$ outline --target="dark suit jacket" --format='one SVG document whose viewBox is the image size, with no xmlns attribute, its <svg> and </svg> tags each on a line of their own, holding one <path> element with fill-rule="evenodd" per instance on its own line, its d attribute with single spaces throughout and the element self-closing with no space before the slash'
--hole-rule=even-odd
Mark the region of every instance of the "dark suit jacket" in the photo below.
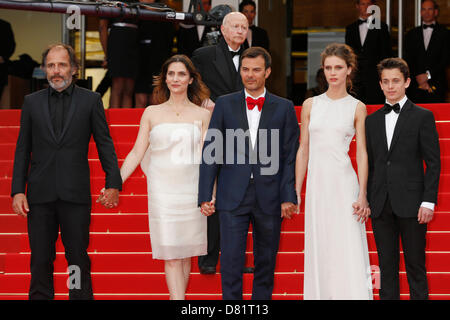
<svg viewBox="0 0 450 320">
<path fill-rule="evenodd" d="M 384 103 L 384 97 L 380 88 L 378 74 L 376 66 L 382 60 L 392 56 L 392 52 L 390 36 L 387 25 L 381 21 L 381 29 L 369 29 L 363 46 L 361 44 L 358 21 L 355 22 L 346 27 L 345 39 L 345 43 L 352 48 L 357 56 L 358 66 L 354 81 L 355 86 L 355 90 L 359 99 L 365 103 Z"/>
<path fill-rule="evenodd" d="M 100 95 L 91 91 L 75 86 L 72 95 L 71 103 L 61 136 L 56 138 L 50 118 L 48 103 L 49 89 L 44 89 L 26 96 L 24 102 L 21 115 L 21 125 L 15 155 L 11 194 L 24 193 L 27 187 L 27 197 L 30 204 L 51 202 L 59 199 L 70 202 L 90 204 L 90 171 L 87 157 L 91 135 L 95 140 L 103 169 L 106 174 L 106 188 L 114 188 L 121 189 L 122 182 L 113 142 L 110 136 Z"/>
<path fill-rule="evenodd" d="M 249 27 L 252 31 L 252 45 L 253 47 L 257 46 L 262 47 L 269 51 L 269 47 L 270 45 L 268 35 L 266 31 L 262 28 L 253 25 Z M 246 39 L 245 46 L 247 49 L 249 46 L 248 42 Z"/>
<path fill-rule="evenodd" d="M 410 69 L 412 83 L 410 87 L 412 91 L 417 90 L 417 84 L 415 77 L 419 74 L 426 73 L 427 69 L 430 72 L 431 76 L 430 84 L 435 86 L 442 103 L 445 98 L 445 94 L 447 89 L 446 68 L 450 60 L 450 40 L 448 30 L 443 26 L 437 24 L 433 31 L 428 48 L 425 51 L 423 32 L 422 26 L 417 27 L 409 31 L 406 36 L 405 43 L 405 48 L 404 55 Z"/>
<path fill-rule="evenodd" d="M 251 151 L 250 138 L 245 138 L 245 145 L 233 138 L 234 143 L 226 140 L 227 130 L 244 132 L 249 130 L 246 112 L 245 95 L 243 90 L 238 92 L 220 97 L 216 102 L 203 148 L 203 160 L 200 166 L 199 191 L 198 204 L 211 200 L 215 179 L 217 179 L 216 206 L 217 210 L 231 211 L 237 208 L 243 199 L 252 173 L 254 178 L 258 204 L 266 214 L 280 214 L 281 202 L 297 202 L 295 190 L 295 162 L 299 141 L 299 127 L 292 101 L 279 97 L 267 92 L 259 124 L 259 130 L 267 129 L 267 140 L 259 131 L 255 147 L 264 155 L 272 155 L 273 161 L 269 163 Z M 211 148 L 216 148 L 216 162 L 211 164 L 206 157 L 210 154 Z M 218 132 L 222 135 L 223 141 L 213 139 Z M 272 165 L 273 172 L 264 172 Z M 239 160 L 242 156 L 246 161 Z M 254 161 L 249 161 L 252 156 Z M 223 149 L 223 153 L 217 151 Z"/>
<path fill-rule="evenodd" d="M 202 79 L 211 91 L 211 100 L 216 101 L 217 98 L 222 95 L 238 91 L 243 89 L 243 86 L 241 78 L 234 65 L 227 44 L 222 37 L 217 45 L 200 48 L 194 51 L 192 58 L 193 63 L 202 76 Z"/>
<path fill-rule="evenodd" d="M 381 213 L 388 194 L 394 212 L 401 217 L 417 217 L 419 207 L 423 201 L 437 203 L 437 199 L 440 170 L 440 154 L 439 141 L 433 113 L 426 109 L 420 107 L 407 100 L 401 111 L 397 121 L 390 149 L 387 149 L 385 118 L 382 108 L 366 118 L 366 134 L 369 163 L 368 198 L 371 209 L 372 217 L 378 217 Z M 426 173 L 424 174 L 423 160 L 426 165 Z"/>
</svg>

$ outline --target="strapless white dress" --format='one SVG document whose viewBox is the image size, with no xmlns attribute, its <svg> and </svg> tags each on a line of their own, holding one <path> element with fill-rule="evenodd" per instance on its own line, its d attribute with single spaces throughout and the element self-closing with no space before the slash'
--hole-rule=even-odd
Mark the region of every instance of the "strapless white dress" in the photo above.
<svg viewBox="0 0 450 320">
<path fill-rule="evenodd" d="M 200 209 L 197 204 L 198 198 L 199 167 L 201 156 L 201 129 L 194 123 L 162 123 L 153 127 L 149 134 L 149 146 L 141 163 L 141 167 L 147 178 L 149 224 L 152 252 L 152 258 L 162 260 L 179 259 L 207 254 L 207 218 L 201 214 Z"/>
</svg>

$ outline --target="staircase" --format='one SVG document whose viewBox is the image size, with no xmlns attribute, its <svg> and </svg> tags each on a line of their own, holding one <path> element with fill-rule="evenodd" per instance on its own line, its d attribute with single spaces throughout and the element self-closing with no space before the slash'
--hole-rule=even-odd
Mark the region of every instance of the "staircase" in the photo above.
<svg viewBox="0 0 450 320">
<path fill-rule="evenodd" d="M 104 176 L 98 157 L 95 144 L 91 142 L 89 153 L 93 199 L 89 253 L 91 259 L 94 299 L 169 299 L 165 281 L 163 261 L 152 259 L 148 225 L 146 179 L 139 167 L 124 185 L 118 208 L 109 210 L 95 202 L 99 191 L 104 186 Z M 28 299 L 30 252 L 25 219 L 14 214 L 11 208 L 10 190 L 15 146 L 19 130 L 20 110 L 2 110 L 0 114 L 0 300 Z M 427 263 L 431 299 L 450 299 L 450 162 L 448 150 L 450 146 L 450 104 L 424 105 L 435 113 L 440 140 L 442 164 L 442 171 L 436 216 L 428 226 Z M 275 277 L 274 299 L 302 299 L 303 281 L 304 217 L 302 204 L 302 213 L 283 223 Z M 120 166 L 133 145 L 138 131 L 138 125 L 143 109 L 118 109 L 106 111 Z M 220 275 L 201 275 L 198 270 L 197 259 L 193 257 L 191 277 L 186 298 L 207 300 L 221 299 Z M 55 263 L 55 299 L 68 299 L 67 278 L 67 266 L 60 238 L 57 242 L 57 255 Z M 367 224 L 367 233 L 371 264 L 378 265 L 375 242 L 369 220 Z M 409 299 L 405 269 L 402 257 L 400 274 L 402 299 Z M 244 299 L 250 299 L 253 275 L 244 274 Z M 252 261 L 252 239 L 250 233 L 247 248 L 247 260 Z M 350 153 L 355 165 L 355 143 L 352 142 Z M 369 114 L 380 106 L 368 106 Z M 296 107 L 297 114 L 300 119 L 300 107 Z M 378 300 L 378 290 L 374 289 L 375 297 Z M 373 276 L 377 277 L 378 273 L 374 272 Z"/>
</svg>

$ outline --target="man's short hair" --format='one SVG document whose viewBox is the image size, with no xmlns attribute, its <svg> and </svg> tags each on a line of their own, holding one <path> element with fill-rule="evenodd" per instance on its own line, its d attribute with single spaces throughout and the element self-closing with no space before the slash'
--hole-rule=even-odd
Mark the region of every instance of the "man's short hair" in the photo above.
<svg viewBox="0 0 450 320">
<path fill-rule="evenodd" d="M 372 5 L 375 4 L 376 0 L 371 0 L 371 3 Z M 356 0 L 356 4 L 359 4 L 360 2 L 360 0 Z"/>
<path fill-rule="evenodd" d="M 267 50 L 261 47 L 254 46 L 256 47 L 251 47 L 245 50 L 242 54 L 240 58 L 241 65 L 244 58 L 255 58 L 261 56 L 264 58 L 265 64 L 265 68 L 266 70 L 271 67 L 272 60 L 271 56 Z"/>
<path fill-rule="evenodd" d="M 400 58 L 387 58 L 383 60 L 377 65 L 377 68 L 380 80 L 381 80 L 381 75 L 383 70 L 388 69 L 399 69 L 402 74 L 403 74 L 405 82 L 410 76 L 410 73 L 408 65 L 405 60 L 404 60 Z"/>
<path fill-rule="evenodd" d="M 254 6 L 253 7 L 256 11 L 256 5 L 255 1 L 251 0 L 243 0 L 239 5 L 239 12 L 243 12 L 244 7 L 248 5 Z"/>
</svg>

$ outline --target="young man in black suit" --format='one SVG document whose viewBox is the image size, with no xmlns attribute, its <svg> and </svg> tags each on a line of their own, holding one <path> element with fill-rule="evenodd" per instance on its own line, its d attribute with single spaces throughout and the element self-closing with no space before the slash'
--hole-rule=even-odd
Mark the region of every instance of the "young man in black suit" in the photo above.
<svg viewBox="0 0 450 320">
<path fill-rule="evenodd" d="M 439 13 L 438 6 L 434 0 L 424 0 L 421 5 L 421 9 L 422 25 L 411 30 L 407 33 L 405 41 L 405 58 L 411 70 L 412 81 L 408 93 L 416 103 L 430 103 L 445 102 L 447 89 L 447 85 L 446 68 L 450 60 L 450 54 L 449 33 L 446 27 L 437 23 L 437 17 Z"/>
<path fill-rule="evenodd" d="M 378 84 L 377 64 L 385 58 L 392 56 L 391 41 L 387 25 L 383 22 L 376 20 L 381 18 L 367 12 L 369 5 L 375 5 L 375 0 L 356 0 L 356 7 L 359 13 L 359 19 L 353 23 L 346 27 L 345 38 L 345 43 L 351 47 L 357 56 L 358 64 L 353 83 L 353 87 L 357 98 L 366 104 L 383 104 L 384 98 Z"/>
<path fill-rule="evenodd" d="M 244 50 L 244 43 L 247 37 L 248 25 L 248 20 L 242 13 L 236 12 L 231 12 L 225 16 L 221 27 L 222 37 L 217 45 L 199 48 L 194 53 L 192 59 L 195 66 L 200 73 L 203 80 L 210 90 L 211 94 L 210 98 L 214 103 L 220 96 L 244 89 L 239 72 L 239 62 L 240 56 Z M 218 260 L 220 247 L 219 222 L 218 215 L 213 215 L 208 217 L 208 255 L 199 257 L 198 261 L 201 274 L 211 274 L 216 272 L 216 267 Z"/>
<path fill-rule="evenodd" d="M 249 30 L 247 36 L 247 40 L 245 44 L 246 47 L 250 47 L 257 46 L 262 47 L 269 51 L 269 40 L 267 32 L 262 28 L 258 27 L 253 24 L 256 14 L 256 3 L 252 0 L 243 0 L 239 5 L 239 12 L 243 13 L 247 18 L 249 22 Z"/>
<path fill-rule="evenodd" d="M 79 280 L 69 287 L 69 299 L 93 299 L 90 269 L 90 260 L 88 254 L 90 214 L 91 206 L 90 181 L 90 171 L 87 156 L 91 135 L 95 140 L 102 166 L 106 174 L 105 191 L 102 203 L 107 207 L 117 206 L 122 182 L 113 142 L 110 136 L 100 95 L 77 86 L 73 83 L 78 67 L 74 51 L 70 46 L 60 44 L 51 46 L 44 52 L 42 65 L 46 73 L 50 87 L 31 94 L 25 97 L 21 115 L 21 124 L 15 154 L 11 194 L 13 198 L 13 208 L 14 212 L 27 218 L 29 240 L 31 251 L 31 279 L 29 293 L 29 299 L 54 299 L 53 264 L 56 256 L 55 245 L 60 228 L 68 265 L 73 267 L 75 279 Z"/>
<path fill-rule="evenodd" d="M 433 113 L 416 105 L 406 97 L 405 92 L 410 83 L 409 70 L 405 61 L 399 58 L 388 58 L 379 63 L 380 85 L 386 97 L 386 105 L 366 118 L 366 134 L 369 163 L 368 194 L 372 217 L 372 225 L 378 253 L 381 278 L 380 299 L 400 299 L 399 280 L 399 238 L 401 238 L 411 299 L 428 299 L 428 288 L 425 261 L 425 254 L 427 223 L 432 220 L 437 197 L 440 172 L 440 154 L 439 141 Z M 424 174 L 424 161 L 427 166 Z"/>
</svg>

